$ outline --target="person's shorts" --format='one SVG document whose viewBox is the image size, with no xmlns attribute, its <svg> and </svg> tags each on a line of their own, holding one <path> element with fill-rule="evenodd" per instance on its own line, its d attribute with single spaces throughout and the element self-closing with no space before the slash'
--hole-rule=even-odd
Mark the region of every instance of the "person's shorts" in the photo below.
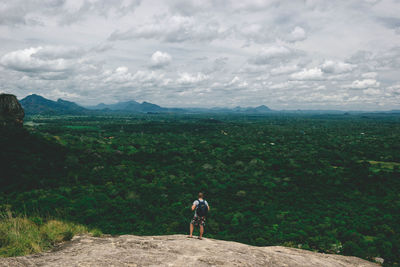
<svg viewBox="0 0 400 267">
<path fill-rule="evenodd" d="M 194 216 L 191 222 L 191 224 L 193 224 L 195 226 L 205 226 L 206 217 L 204 217 Z"/>
</svg>

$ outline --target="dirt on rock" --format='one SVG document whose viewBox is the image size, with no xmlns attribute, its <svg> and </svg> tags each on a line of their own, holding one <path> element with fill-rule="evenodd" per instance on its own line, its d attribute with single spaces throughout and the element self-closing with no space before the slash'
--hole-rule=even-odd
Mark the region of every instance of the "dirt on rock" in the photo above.
<svg viewBox="0 0 400 267">
<path fill-rule="evenodd" d="M 117 237 L 93 237 L 85 235 L 74 237 L 71 242 L 66 242 L 50 252 L 26 256 L 7 258 L 0 258 L 0 266 L 132 266 L 253 266 L 284 266 L 288 267 L 295 266 L 322 266 L 327 267 L 350 266 L 364 267 L 380 265 L 354 257 L 317 253 L 305 250 L 277 246 L 265 247 L 256 247 L 234 242 L 204 238 L 200 240 L 196 238 L 189 238 L 183 235 L 155 236 L 141 236 L 125 235 Z"/>
</svg>

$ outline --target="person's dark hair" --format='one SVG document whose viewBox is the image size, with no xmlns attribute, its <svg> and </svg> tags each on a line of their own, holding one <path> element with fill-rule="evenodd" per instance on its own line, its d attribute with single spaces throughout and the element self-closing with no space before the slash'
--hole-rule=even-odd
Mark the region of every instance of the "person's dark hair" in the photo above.
<svg viewBox="0 0 400 267">
<path fill-rule="evenodd" d="M 202 192 L 199 192 L 198 194 L 198 198 L 203 198 L 203 196 L 204 196 Z"/>
</svg>

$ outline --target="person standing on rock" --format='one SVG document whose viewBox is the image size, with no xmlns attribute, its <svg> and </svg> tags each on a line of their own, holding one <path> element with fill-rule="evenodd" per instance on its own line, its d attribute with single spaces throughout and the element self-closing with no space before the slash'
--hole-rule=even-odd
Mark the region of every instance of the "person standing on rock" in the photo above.
<svg viewBox="0 0 400 267">
<path fill-rule="evenodd" d="M 200 233 L 198 238 L 201 240 L 204 232 L 204 228 L 207 214 L 210 209 L 210 208 L 207 201 L 202 198 L 204 197 L 202 192 L 201 191 L 198 195 L 198 200 L 195 200 L 192 205 L 192 211 L 195 211 L 194 216 L 190 224 L 190 235 L 187 237 L 192 238 L 193 234 L 194 226 L 199 226 L 200 228 Z"/>
</svg>

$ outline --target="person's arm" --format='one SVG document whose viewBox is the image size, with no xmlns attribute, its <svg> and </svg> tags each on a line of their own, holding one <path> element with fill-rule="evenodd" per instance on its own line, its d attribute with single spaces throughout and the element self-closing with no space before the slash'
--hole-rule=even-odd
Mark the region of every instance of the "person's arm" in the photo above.
<svg viewBox="0 0 400 267">
<path fill-rule="evenodd" d="M 194 201 L 192 205 L 192 208 L 191 208 L 193 212 L 196 208 L 198 203 L 198 201 Z"/>
</svg>

